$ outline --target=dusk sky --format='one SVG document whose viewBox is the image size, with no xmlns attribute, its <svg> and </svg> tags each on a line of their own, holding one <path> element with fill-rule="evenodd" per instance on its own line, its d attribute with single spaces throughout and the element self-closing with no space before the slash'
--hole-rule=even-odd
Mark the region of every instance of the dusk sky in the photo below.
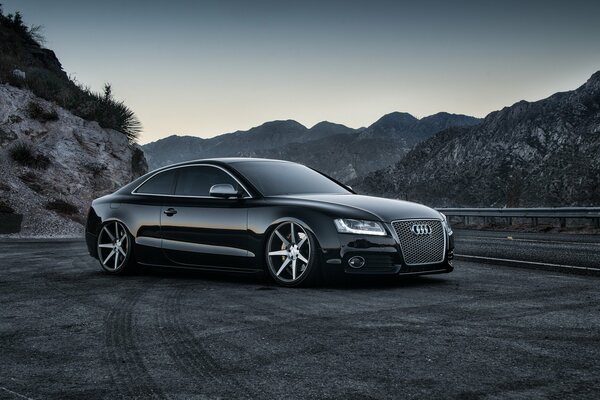
<svg viewBox="0 0 600 400">
<path fill-rule="evenodd" d="M 5 13 L 21 10 L 28 25 L 42 25 L 47 47 L 55 51 L 66 72 L 98 91 L 106 81 L 112 84 L 115 95 L 134 110 L 145 127 L 140 142 L 146 143 L 175 133 L 206 137 L 249 128 L 274 119 L 294 119 L 309 127 L 324 119 L 354 127 L 367 126 L 386 113 L 403 110 L 420 118 L 441 111 L 481 116 L 521 100 L 538 100 L 553 93 L 576 88 L 600 68 L 600 1 L 292 1 L 167 1 L 3 0 Z"/>
</svg>

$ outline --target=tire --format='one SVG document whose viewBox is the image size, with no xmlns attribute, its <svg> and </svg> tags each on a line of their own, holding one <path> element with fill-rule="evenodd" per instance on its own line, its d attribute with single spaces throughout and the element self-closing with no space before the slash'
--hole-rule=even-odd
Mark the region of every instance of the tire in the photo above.
<svg viewBox="0 0 600 400">
<path fill-rule="evenodd" d="M 97 249 L 98 259 L 104 272 L 115 275 L 120 275 L 132 273 L 137 270 L 137 265 L 133 252 L 133 247 L 134 239 L 124 224 L 118 221 L 110 221 L 103 224 L 99 232 L 96 245 Z"/>
<path fill-rule="evenodd" d="M 275 227 L 270 234 L 266 244 L 265 254 L 267 269 L 269 273 L 276 283 L 285 287 L 304 287 L 313 285 L 316 283 L 320 268 L 320 264 L 318 256 L 318 245 L 316 240 L 311 232 L 295 222 L 286 221 Z"/>
</svg>

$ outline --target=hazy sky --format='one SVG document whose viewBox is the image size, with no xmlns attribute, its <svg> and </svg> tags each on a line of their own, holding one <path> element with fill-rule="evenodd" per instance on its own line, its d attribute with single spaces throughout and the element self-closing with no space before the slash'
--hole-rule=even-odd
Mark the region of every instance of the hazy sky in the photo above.
<svg viewBox="0 0 600 400">
<path fill-rule="evenodd" d="M 600 67 L 600 1 L 374 1 L 257 1 L 243 0 L 233 1 L 17 0 L 1 0 L 7 13 L 20 9 L 29 25 L 43 25 L 47 48 L 54 49 L 67 72 L 98 91 L 106 81 L 113 84 L 113 92 L 137 113 L 144 126 L 141 144 L 172 134 L 187 134 L 205 137 L 251 127 L 273 119 L 294 119 L 310 127 L 323 119 L 356 127 L 369 125 L 385 113 L 402 110 L 421 117 L 442 111 L 480 116 L 522 99 L 535 100 L 579 86 Z"/>
</svg>

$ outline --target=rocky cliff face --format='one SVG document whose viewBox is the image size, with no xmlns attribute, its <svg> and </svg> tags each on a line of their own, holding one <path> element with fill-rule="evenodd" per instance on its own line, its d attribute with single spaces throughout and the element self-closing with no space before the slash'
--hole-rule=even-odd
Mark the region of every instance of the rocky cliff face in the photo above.
<svg viewBox="0 0 600 400">
<path fill-rule="evenodd" d="M 351 183 L 362 192 L 417 201 L 436 206 L 491 206 L 495 207 L 538 206 L 599 206 L 600 196 L 600 71 L 579 88 L 573 91 L 558 93 L 544 100 L 533 102 L 522 101 L 487 116 L 481 124 L 470 128 L 448 129 L 419 144 L 397 164 L 374 172 Z"/>
<path fill-rule="evenodd" d="M 195 159 L 215 157 L 230 157 L 237 156 L 275 158 L 299 162 L 320 170 L 342 181 L 348 181 L 357 177 L 391 164 L 400 159 L 417 143 L 438 131 L 449 126 L 478 124 L 480 120 L 476 118 L 460 115 L 440 113 L 420 120 L 407 113 L 392 113 L 383 117 L 367 128 L 355 129 L 325 121 L 318 124 L 309 129 L 293 120 L 269 122 L 246 131 L 240 131 L 207 139 L 173 136 L 143 146 L 151 168 L 156 168 L 173 163 Z"/>
<path fill-rule="evenodd" d="M 126 136 L 119 132 L 100 128 L 96 122 L 86 121 L 55 105 L 39 98 L 26 90 L 0 84 L 0 212 L 23 214 L 22 236 L 69 236 L 82 234 L 84 221 L 90 202 L 95 198 L 109 193 L 147 171 L 147 166 L 142 149 L 138 146 L 129 144 Z"/>
</svg>

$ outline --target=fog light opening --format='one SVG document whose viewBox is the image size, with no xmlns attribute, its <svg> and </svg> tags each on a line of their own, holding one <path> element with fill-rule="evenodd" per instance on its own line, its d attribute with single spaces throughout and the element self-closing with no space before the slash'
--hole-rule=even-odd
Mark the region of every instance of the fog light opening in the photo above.
<svg viewBox="0 0 600 400">
<path fill-rule="evenodd" d="M 365 264 L 365 259 L 362 257 L 358 256 L 354 256 L 348 260 L 348 265 L 352 268 L 357 268 L 355 269 L 362 268 Z"/>
</svg>

